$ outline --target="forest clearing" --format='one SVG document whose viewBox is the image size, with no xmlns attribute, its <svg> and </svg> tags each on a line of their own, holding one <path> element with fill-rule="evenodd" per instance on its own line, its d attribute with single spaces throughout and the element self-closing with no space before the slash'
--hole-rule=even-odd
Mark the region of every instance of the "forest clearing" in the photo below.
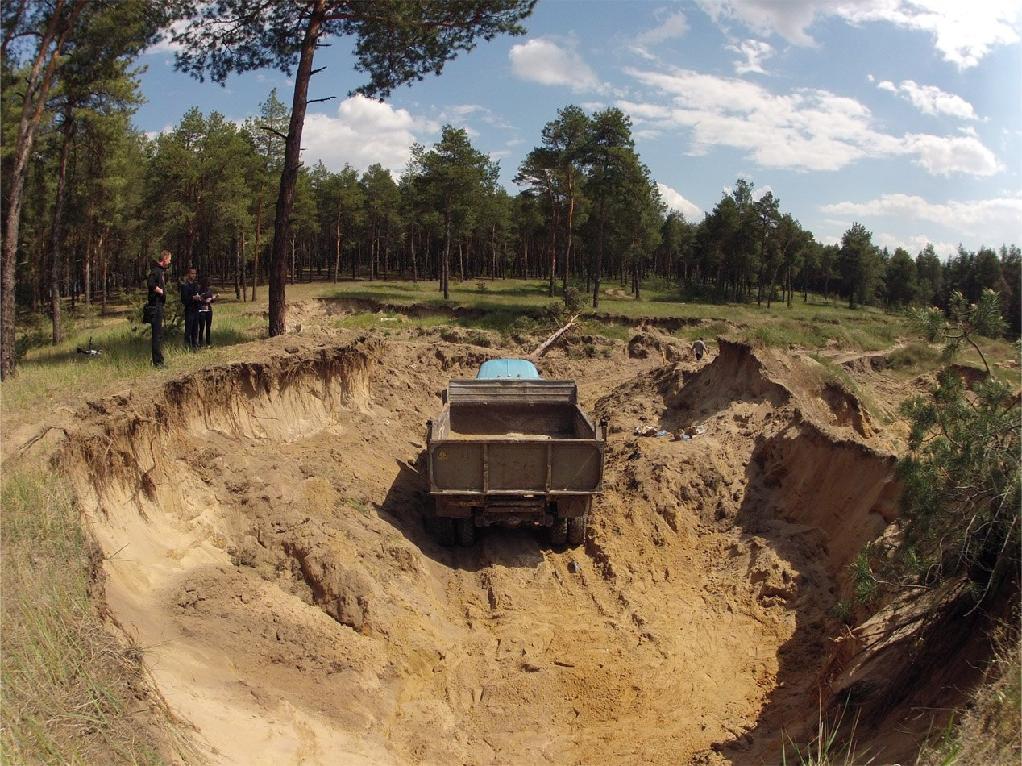
<svg viewBox="0 0 1022 766">
<path fill-rule="evenodd" d="M 672 8 L 629 2 L 454 0 L 11 0 L 0 10 L 0 199 L 0 760 L 6 763 L 141 764 L 591 765 L 1009 766 L 1022 759 L 1022 572 L 1022 267 L 1016 113 L 1022 13 L 990 4 L 960 12 L 925 0 L 784 4 L 694 0 Z"/>
</svg>

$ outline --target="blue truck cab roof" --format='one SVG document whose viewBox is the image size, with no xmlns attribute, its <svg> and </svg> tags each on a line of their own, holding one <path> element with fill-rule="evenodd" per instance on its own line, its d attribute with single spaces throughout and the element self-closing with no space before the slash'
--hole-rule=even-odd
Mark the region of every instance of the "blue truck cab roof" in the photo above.
<svg viewBox="0 0 1022 766">
<path fill-rule="evenodd" d="M 482 364 L 475 379 L 491 380 L 496 379 L 539 379 L 540 375 L 533 363 L 527 360 L 506 358 L 489 360 Z"/>
</svg>

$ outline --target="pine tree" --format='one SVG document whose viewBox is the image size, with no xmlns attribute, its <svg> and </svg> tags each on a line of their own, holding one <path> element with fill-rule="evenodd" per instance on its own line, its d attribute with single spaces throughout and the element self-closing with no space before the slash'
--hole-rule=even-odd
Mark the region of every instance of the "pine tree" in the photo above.
<svg viewBox="0 0 1022 766">
<path fill-rule="evenodd" d="M 356 90 L 364 95 L 385 96 L 400 85 L 441 72 L 445 64 L 460 52 L 473 49 L 477 37 L 489 40 L 501 33 L 524 34 L 520 22 L 531 13 L 536 0 L 377 0 L 371 4 L 357 0 L 306 0 L 302 2 L 272 3 L 261 0 L 222 0 L 216 4 L 189 0 L 184 4 L 192 21 L 174 39 L 184 47 L 177 55 L 177 67 L 200 78 L 208 74 L 214 81 L 224 83 L 229 75 L 272 66 L 287 73 L 296 68 L 293 98 L 277 201 L 271 261 L 268 332 L 272 336 L 285 332 L 285 296 L 286 252 L 300 164 L 301 141 L 316 48 L 334 36 L 353 37 L 356 69 L 368 75 L 368 82 Z"/>
</svg>

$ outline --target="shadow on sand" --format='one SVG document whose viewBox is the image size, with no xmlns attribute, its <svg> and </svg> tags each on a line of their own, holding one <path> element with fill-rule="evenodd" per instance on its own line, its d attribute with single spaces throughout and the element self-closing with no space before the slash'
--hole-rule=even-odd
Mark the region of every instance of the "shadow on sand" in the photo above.
<svg viewBox="0 0 1022 766">
<path fill-rule="evenodd" d="M 434 532 L 433 501 L 429 494 L 426 478 L 426 454 L 424 449 L 413 463 L 398 460 L 399 470 L 380 508 L 380 516 L 398 530 L 428 558 L 448 568 L 470 571 L 479 571 L 495 566 L 514 568 L 535 568 L 543 559 L 542 551 L 546 546 L 542 529 L 489 527 L 477 530 L 476 542 L 470 547 L 444 546 L 439 543 Z"/>
</svg>

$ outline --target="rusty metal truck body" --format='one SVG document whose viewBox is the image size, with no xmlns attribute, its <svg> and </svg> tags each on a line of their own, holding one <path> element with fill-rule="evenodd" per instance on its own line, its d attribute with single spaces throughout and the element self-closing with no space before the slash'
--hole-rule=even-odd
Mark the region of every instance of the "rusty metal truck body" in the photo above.
<svg viewBox="0 0 1022 766">
<path fill-rule="evenodd" d="M 528 379 L 451 380 L 442 413 L 427 424 L 427 457 L 430 491 L 435 503 L 435 521 L 441 542 L 471 545 L 477 527 L 493 525 L 529 525 L 549 527 L 551 543 L 579 545 L 583 540 L 593 494 L 601 492 L 605 441 L 604 424 L 594 423 L 577 404 L 577 387 L 573 381 Z"/>
</svg>

